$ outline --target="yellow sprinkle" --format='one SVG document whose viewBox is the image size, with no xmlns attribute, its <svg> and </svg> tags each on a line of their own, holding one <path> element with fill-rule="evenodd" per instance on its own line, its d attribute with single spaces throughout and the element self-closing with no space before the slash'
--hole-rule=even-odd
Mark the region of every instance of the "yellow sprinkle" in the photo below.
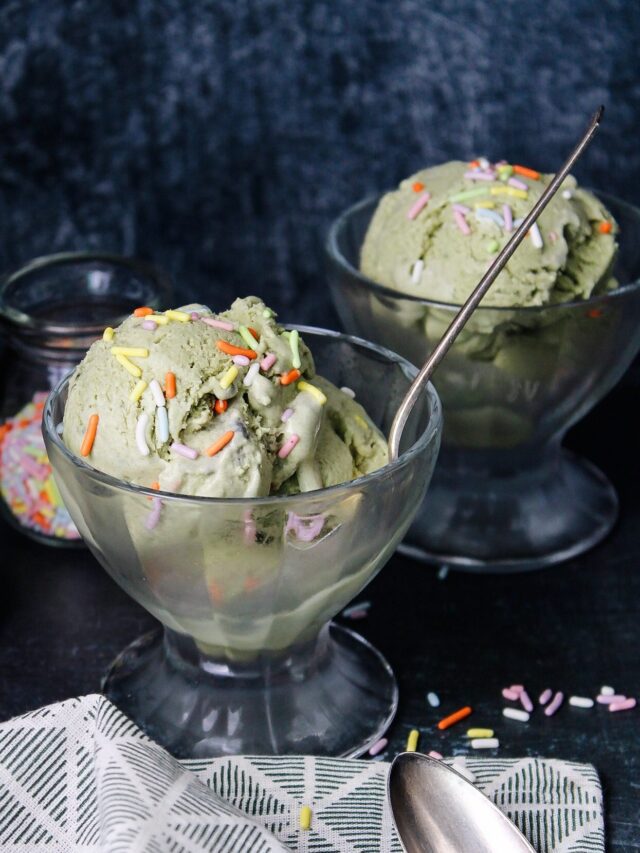
<svg viewBox="0 0 640 853">
<path fill-rule="evenodd" d="M 299 816 L 300 826 L 300 830 L 309 830 L 311 826 L 312 811 L 310 807 L 305 805 L 301 807 Z"/>
<path fill-rule="evenodd" d="M 317 401 L 321 405 L 326 404 L 327 398 L 322 391 L 311 384 L 305 381 L 300 381 L 297 386 L 300 391 L 306 392 L 312 395 Z"/>
<path fill-rule="evenodd" d="M 152 314 L 145 318 L 146 319 L 154 321 L 157 325 L 167 325 L 169 322 L 169 318 L 163 314 Z"/>
<path fill-rule="evenodd" d="M 492 738 L 494 735 L 494 730 L 490 729 L 480 728 L 471 728 L 467 730 L 466 734 L 467 738 L 480 739 Z"/>
<path fill-rule="evenodd" d="M 164 313 L 167 318 L 174 321 L 181 322 L 188 322 L 190 319 L 190 315 L 184 312 L 177 310 L 168 310 L 164 312 Z"/>
<path fill-rule="evenodd" d="M 476 203 L 475 202 L 474 207 L 476 208 L 495 209 L 496 205 L 493 201 L 480 201 Z"/>
<path fill-rule="evenodd" d="M 140 378 L 142 374 L 141 368 L 136 365 L 129 360 L 126 356 L 120 354 L 116 354 L 115 357 L 118 362 L 133 376 L 136 378 Z"/>
<path fill-rule="evenodd" d="M 52 505 L 57 507 L 62 504 L 62 500 L 56 485 L 53 478 L 49 478 L 46 483 L 44 489 Z"/>
<path fill-rule="evenodd" d="M 528 194 L 526 191 L 511 187 L 494 187 L 490 189 L 491 195 L 507 195 L 518 198 L 523 199 L 528 199 Z"/>
<path fill-rule="evenodd" d="M 146 381 L 140 379 L 136 384 L 131 392 L 129 396 L 131 401 L 136 402 L 138 401 L 147 387 Z"/>
<path fill-rule="evenodd" d="M 103 333 L 103 340 L 107 342 L 111 342 L 113 340 L 114 336 L 115 333 L 113 328 L 111 327 L 106 327 Z"/>
<path fill-rule="evenodd" d="M 369 426 L 365 420 L 359 415 L 355 415 L 354 420 L 363 428 L 368 430 Z"/>
<path fill-rule="evenodd" d="M 407 752 L 415 752 L 417 749 L 419 738 L 419 731 L 413 728 L 410 732 L 407 740 L 406 749 Z"/>
<path fill-rule="evenodd" d="M 248 348 L 256 351 L 258 348 L 258 342 L 254 336 L 251 333 L 247 327 L 243 325 L 239 325 L 238 329 L 238 333 L 240 334 Z"/>
<path fill-rule="evenodd" d="M 131 357 L 147 358 L 149 354 L 149 350 L 145 348 L 127 347 L 115 346 L 111 348 L 111 352 L 115 355 L 121 355 Z"/>
<path fill-rule="evenodd" d="M 230 367 L 226 373 L 225 373 L 220 381 L 220 386 L 226 390 L 234 382 L 238 375 L 238 370 L 235 365 Z"/>
</svg>

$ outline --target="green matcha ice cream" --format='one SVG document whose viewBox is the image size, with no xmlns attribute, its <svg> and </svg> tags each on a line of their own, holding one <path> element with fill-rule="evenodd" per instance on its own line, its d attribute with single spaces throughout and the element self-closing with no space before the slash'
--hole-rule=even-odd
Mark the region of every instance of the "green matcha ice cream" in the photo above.
<svg viewBox="0 0 640 853">
<path fill-rule="evenodd" d="M 229 310 L 217 315 L 199 304 L 157 315 L 143 308 L 94 344 L 71 378 L 64 418 L 63 440 L 73 453 L 84 456 L 92 466 L 119 479 L 168 492 L 226 498 L 291 494 L 323 488 L 354 479 L 387 464 L 387 444 L 358 402 L 315 373 L 312 355 L 296 331 L 285 331 L 259 298 L 237 299 Z"/>
</svg>

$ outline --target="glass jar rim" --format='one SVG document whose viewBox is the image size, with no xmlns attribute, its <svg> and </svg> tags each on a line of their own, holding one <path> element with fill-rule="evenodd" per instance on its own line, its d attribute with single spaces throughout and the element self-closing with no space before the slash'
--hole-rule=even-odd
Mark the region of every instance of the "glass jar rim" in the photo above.
<svg viewBox="0 0 640 853">
<path fill-rule="evenodd" d="M 461 304 L 444 302 L 420 297 L 387 287 L 374 281 L 349 262 L 339 248 L 337 236 L 343 225 L 352 215 L 373 202 L 382 198 L 387 192 L 368 196 L 353 204 L 341 213 L 329 226 L 325 242 L 325 249 L 330 258 L 367 289 L 379 295 L 395 301 L 404 301 L 427 307 L 455 311 L 460 310 Z M 536 306 L 478 306 L 473 313 L 496 312 L 525 312 L 531 314 L 574 307 L 591 308 L 611 299 L 629 294 L 640 288 L 640 277 L 604 293 L 587 298 Z M 640 220 L 640 208 L 608 193 L 587 188 L 606 203 L 610 201 L 616 205 L 628 208 Z"/>
<path fill-rule="evenodd" d="M 53 402 L 60 396 L 71 377 L 66 375 L 48 395 L 43 414 L 43 430 L 48 438 L 69 461 L 95 481 L 125 491 L 150 497 L 161 497 L 165 500 L 195 504 L 250 506 L 276 506 L 302 502 L 311 503 L 322 497 L 347 494 L 355 488 L 362 487 L 411 463 L 415 457 L 434 441 L 442 427 L 442 404 L 435 388 L 430 381 L 424 392 L 428 396 L 430 409 L 428 423 L 417 439 L 397 458 L 372 472 L 352 480 L 322 489 L 291 495 L 274 495 L 259 497 L 223 498 L 190 495 L 161 491 L 124 481 L 98 470 L 71 452 L 58 434 L 53 419 Z M 401 356 L 386 348 L 358 337 L 318 327 L 284 324 L 286 329 L 297 329 L 301 334 L 332 338 L 350 343 L 369 350 L 398 365 L 411 383 L 418 372 L 417 368 Z"/>
</svg>

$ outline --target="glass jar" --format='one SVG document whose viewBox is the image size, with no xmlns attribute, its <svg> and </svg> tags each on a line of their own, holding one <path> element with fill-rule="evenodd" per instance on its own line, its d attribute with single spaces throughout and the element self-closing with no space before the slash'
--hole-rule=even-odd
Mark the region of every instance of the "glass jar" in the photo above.
<svg viewBox="0 0 640 853">
<path fill-rule="evenodd" d="M 81 252 L 57 254 L 38 258 L 0 279 L 0 326 L 3 346 L 0 376 L 0 513 L 17 529 L 40 542 L 55 545 L 82 545 L 82 540 L 65 508 L 52 476 L 41 433 L 42 411 L 47 394 L 82 358 L 93 341 L 101 336 L 105 327 L 118 325 L 136 306 L 164 307 L 170 302 L 171 286 L 168 276 L 155 267 L 138 260 L 110 254 Z"/>
</svg>

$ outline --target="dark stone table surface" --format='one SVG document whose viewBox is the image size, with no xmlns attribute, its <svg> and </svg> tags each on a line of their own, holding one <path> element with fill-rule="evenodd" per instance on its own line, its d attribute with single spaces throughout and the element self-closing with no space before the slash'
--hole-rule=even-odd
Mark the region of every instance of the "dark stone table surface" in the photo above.
<svg viewBox="0 0 640 853">
<path fill-rule="evenodd" d="M 424 699 L 430 689 L 441 695 L 443 713 L 468 703 L 474 707 L 473 723 L 497 728 L 503 757 L 537 755 L 594 763 L 601 776 L 605 794 L 608 847 L 609 851 L 640 851 L 640 710 L 612 715 L 601 706 L 588 711 L 566 706 L 550 720 L 538 712 L 527 725 L 502 719 L 500 688 L 514 682 L 525 682 L 533 696 L 549 685 L 568 694 L 594 695 L 603 683 L 629 695 L 640 694 L 640 656 L 637 649 L 640 619 L 640 543 L 637 447 L 637 384 L 632 373 L 570 434 L 568 445 L 589 457 L 609 475 L 619 491 L 622 507 L 620 521 L 610 538 L 587 555 L 555 568 L 525 575 L 479 577 L 451 572 L 442 580 L 435 569 L 396 555 L 361 596 L 373 602 L 368 618 L 352 624 L 390 659 L 400 682 L 401 705 L 390 734 L 392 751 L 400 751 L 412 726 L 421 729 L 421 750 L 436 749 L 447 754 L 463 751 L 465 724 L 440 734 L 433 726 L 439 715 Z M 48 548 L 31 542 L 1 522 L 0 539 L 3 591 L 0 601 L 0 720 L 70 696 L 98 691 L 102 672 L 120 649 L 153 624 L 152 618 L 121 591 L 87 552 Z"/>
</svg>

